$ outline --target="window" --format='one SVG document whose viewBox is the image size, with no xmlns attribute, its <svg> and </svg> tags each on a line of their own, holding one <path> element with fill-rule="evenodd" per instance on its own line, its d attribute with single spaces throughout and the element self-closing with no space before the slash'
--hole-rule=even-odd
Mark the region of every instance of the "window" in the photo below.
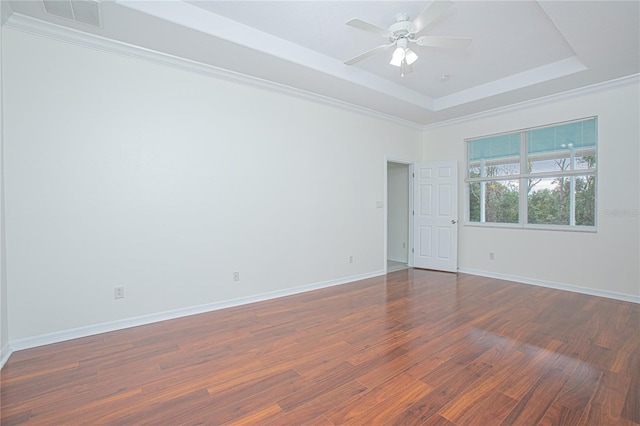
<svg viewBox="0 0 640 426">
<path fill-rule="evenodd" d="M 491 224 L 497 226 L 515 226 L 531 228 L 594 230 L 596 222 L 597 118 L 591 118 L 492 136 L 467 140 L 468 222 L 474 224 Z"/>
</svg>

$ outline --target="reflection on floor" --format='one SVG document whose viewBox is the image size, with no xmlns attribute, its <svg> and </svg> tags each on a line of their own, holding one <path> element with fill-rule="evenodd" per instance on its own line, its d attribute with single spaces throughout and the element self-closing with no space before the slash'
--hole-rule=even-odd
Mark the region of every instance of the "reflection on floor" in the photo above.
<svg viewBox="0 0 640 426">
<path fill-rule="evenodd" d="M 408 267 L 407 263 L 404 263 L 391 260 L 387 260 L 387 273 L 392 272 L 400 270 L 407 269 Z"/>
</svg>

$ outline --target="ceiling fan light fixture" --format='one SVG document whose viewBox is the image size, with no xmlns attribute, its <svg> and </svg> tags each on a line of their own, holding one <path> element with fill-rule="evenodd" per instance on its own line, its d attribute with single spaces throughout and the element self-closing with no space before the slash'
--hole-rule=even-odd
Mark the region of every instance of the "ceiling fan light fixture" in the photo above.
<svg viewBox="0 0 640 426">
<path fill-rule="evenodd" d="M 401 67 L 401 77 L 403 77 L 407 74 L 413 72 L 413 69 L 411 65 L 407 64 L 406 60 L 405 62 L 404 60 Z"/>
<path fill-rule="evenodd" d="M 400 46 L 395 49 L 391 59 L 390 64 L 397 67 L 401 67 L 402 61 L 405 60 L 406 52 L 405 53 L 405 48 Z"/>
<path fill-rule="evenodd" d="M 410 49 L 406 49 L 405 53 L 404 58 L 407 64 L 410 65 L 414 63 L 418 58 L 418 55 Z"/>
</svg>

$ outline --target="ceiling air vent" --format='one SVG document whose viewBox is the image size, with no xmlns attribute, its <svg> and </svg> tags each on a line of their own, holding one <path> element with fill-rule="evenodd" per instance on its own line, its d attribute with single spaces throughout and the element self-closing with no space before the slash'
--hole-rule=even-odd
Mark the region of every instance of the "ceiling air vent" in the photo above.
<svg viewBox="0 0 640 426">
<path fill-rule="evenodd" d="M 91 25 L 97 27 L 101 27 L 101 19 L 100 0 L 43 0 L 43 4 L 45 13 L 72 20 L 81 23 Z"/>
</svg>

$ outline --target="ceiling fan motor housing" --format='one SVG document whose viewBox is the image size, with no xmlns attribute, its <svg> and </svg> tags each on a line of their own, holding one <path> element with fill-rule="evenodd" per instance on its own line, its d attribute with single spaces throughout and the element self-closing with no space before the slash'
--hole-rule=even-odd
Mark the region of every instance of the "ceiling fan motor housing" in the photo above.
<svg viewBox="0 0 640 426">
<path fill-rule="evenodd" d="M 393 42 L 401 38 L 408 38 L 410 39 L 415 37 L 411 30 L 412 23 L 409 21 L 409 17 L 404 13 L 400 13 L 396 15 L 396 22 L 389 27 L 388 31 L 394 35 L 388 39 Z"/>
</svg>

